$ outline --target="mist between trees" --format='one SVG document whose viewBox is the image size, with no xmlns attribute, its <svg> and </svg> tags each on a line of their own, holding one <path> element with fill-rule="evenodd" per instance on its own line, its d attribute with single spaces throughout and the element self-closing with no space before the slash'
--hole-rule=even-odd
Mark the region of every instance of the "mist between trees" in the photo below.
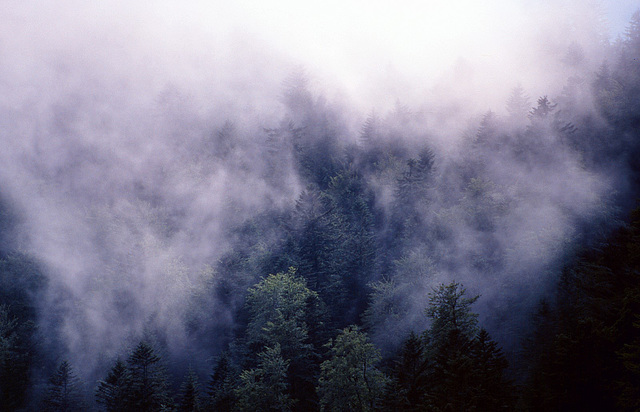
<svg viewBox="0 0 640 412">
<path fill-rule="evenodd" d="M 127 46 L 120 27 L 112 39 L 97 32 L 94 44 L 72 36 L 62 46 L 46 52 L 33 47 L 23 56 L 10 44 L 0 43 L 0 253 L 0 400 L 3 410 L 418 410 L 553 410 L 598 407 L 602 410 L 638 408 L 639 237 L 637 203 L 640 179 L 640 15 L 636 13 L 618 40 L 609 40 L 598 25 L 574 24 L 567 37 L 543 44 L 555 52 L 542 55 L 528 74 L 545 70 L 545 75 L 515 80 L 491 111 L 483 102 L 464 95 L 484 78 L 471 63 L 461 60 L 418 102 L 412 93 L 364 109 L 314 76 L 314 72 L 238 40 L 236 54 L 217 49 L 224 66 L 215 57 L 157 53 L 140 33 Z M 20 8 L 8 21 L 18 30 Z M 46 29 L 20 31 L 46 37 Z M 177 56 L 190 58 L 171 65 L 166 62 Z"/>
</svg>

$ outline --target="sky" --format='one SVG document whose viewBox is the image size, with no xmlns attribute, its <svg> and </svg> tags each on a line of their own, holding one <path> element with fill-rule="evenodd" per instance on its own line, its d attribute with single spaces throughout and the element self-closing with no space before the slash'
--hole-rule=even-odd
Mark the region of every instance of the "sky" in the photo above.
<svg viewBox="0 0 640 412">
<path fill-rule="evenodd" d="M 603 0 L 599 1 L 549 0 L 535 2 L 518 0 L 490 0 L 481 2 L 473 0 L 390 1 L 386 0 L 316 1 L 295 1 L 285 0 L 263 1 L 240 0 L 235 2 L 190 2 L 186 8 L 168 2 L 160 17 L 166 23 L 200 27 L 212 37 L 224 37 L 224 33 L 242 33 L 253 42 L 262 42 L 276 54 L 282 54 L 303 65 L 320 77 L 340 86 L 348 95 L 363 104 L 384 94 L 400 94 L 398 88 L 417 81 L 430 84 L 462 58 L 476 66 L 482 66 L 493 71 L 504 71 L 505 59 L 511 66 L 507 78 L 522 70 L 516 56 L 541 34 L 536 32 L 536 25 L 542 30 L 566 23 L 560 20 L 574 17 L 579 20 L 585 7 L 593 4 L 603 15 L 608 25 L 610 40 L 622 33 L 632 14 L 640 5 L 637 0 Z M 391 78 L 404 77 L 407 82 L 396 87 L 389 84 Z M 557 41 L 568 35 L 558 28 Z M 520 65 L 529 65 L 530 61 L 522 61 Z M 578 24 L 593 24 L 587 21 Z"/>
<path fill-rule="evenodd" d="M 527 73 L 535 55 L 532 44 L 542 44 L 540 37 L 548 36 L 545 42 L 563 42 L 571 37 L 566 24 L 592 26 L 593 21 L 583 20 L 585 7 L 595 4 L 607 21 L 610 40 L 623 32 L 634 10 L 640 7 L 638 0 L 546 0 L 533 2 L 521 0 L 453 1 L 326 0 L 294 1 L 290 0 L 186 1 L 163 0 L 155 2 L 111 0 L 96 4 L 73 0 L 25 3 L 9 0 L 0 5 L 0 10 L 9 23 L 3 36 L 6 43 L 13 42 L 30 53 L 69 49 L 82 42 L 96 41 L 96 53 L 110 54 L 128 48 L 140 53 L 142 61 L 148 56 L 168 59 L 155 62 L 166 72 L 174 71 L 177 77 L 201 81 L 199 70 L 212 60 L 235 71 L 234 56 L 242 56 L 244 62 L 264 71 L 303 66 L 315 76 L 325 89 L 329 85 L 365 110 L 378 100 L 382 106 L 401 97 L 415 104 L 440 79 L 462 62 L 474 67 L 482 83 L 499 79 L 509 90 L 520 82 L 535 89 L 524 77 L 538 78 L 540 73 Z M 483 104 L 492 105 L 504 98 L 505 90 L 498 90 Z M 11 23 L 12 15 L 21 25 L 17 32 Z M 548 53 L 559 53 L 550 44 Z"/>
</svg>

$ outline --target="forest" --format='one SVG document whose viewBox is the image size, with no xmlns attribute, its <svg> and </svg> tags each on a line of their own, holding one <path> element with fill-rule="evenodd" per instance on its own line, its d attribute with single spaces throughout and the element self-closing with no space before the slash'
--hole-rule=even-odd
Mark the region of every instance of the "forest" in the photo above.
<svg viewBox="0 0 640 412">
<path fill-rule="evenodd" d="M 13 106 L 0 99 L 0 234 L 0 410 L 5 411 L 585 411 L 640 411 L 640 10 L 617 39 L 593 45 L 570 42 L 558 59 L 563 85 L 533 97 L 522 84 L 514 84 L 502 107 L 471 114 L 450 102 L 427 108 L 401 102 L 363 115 L 343 101 L 330 99 L 315 86 L 313 74 L 299 66 L 284 76 L 271 97 L 280 109 L 258 113 L 240 104 L 209 113 L 193 102 L 196 98 L 170 85 L 152 97 L 126 92 L 121 79 L 87 75 L 94 94 L 89 97 L 72 88 L 58 99 L 43 93 Z M 62 84 L 71 83 L 75 72 L 59 61 L 51 78 Z"/>
</svg>

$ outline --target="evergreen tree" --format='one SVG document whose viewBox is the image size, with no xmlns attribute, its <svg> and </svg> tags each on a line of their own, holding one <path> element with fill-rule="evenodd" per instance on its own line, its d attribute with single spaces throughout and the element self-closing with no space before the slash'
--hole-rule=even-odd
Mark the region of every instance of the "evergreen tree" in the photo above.
<svg viewBox="0 0 640 412">
<path fill-rule="evenodd" d="M 531 105 L 530 98 L 526 95 L 523 87 L 519 83 L 512 91 L 508 99 L 506 108 L 509 115 L 509 119 L 515 126 L 523 126 L 528 114 L 531 109 Z"/>
<path fill-rule="evenodd" d="M 635 210 L 631 216 L 631 222 L 611 235 L 606 242 L 593 249 L 587 249 L 565 268 L 559 281 L 555 306 L 546 310 L 549 320 L 537 326 L 531 352 L 535 354 L 529 367 L 530 373 L 524 399 L 529 410 L 613 410 L 632 411 L 637 410 L 638 376 L 638 365 L 637 349 L 640 338 L 640 329 L 637 324 L 640 311 L 640 210 Z"/>
<path fill-rule="evenodd" d="M 29 349 L 25 341 L 31 333 L 32 327 L 32 322 L 21 322 L 15 315 L 14 317 L 7 305 L 0 305 L 0 411 L 9 410 L 14 410 L 20 407 L 24 401 L 29 380 L 29 371 L 31 356 Z"/>
<path fill-rule="evenodd" d="M 508 363 L 502 351 L 496 342 L 492 340 L 487 331 L 483 327 L 472 342 L 471 351 L 471 358 L 474 364 L 474 374 L 472 386 L 472 396 L 476 409 L 490 411 L 509 410 L 513 410 L 515 387 L 505 377 L 505 371 L 508 367 Z"/>
<path fill-rule="evenodd" d="M 213 410 L 221 412 L 231 412 L 236 401 L 236 397 L 235 390 L 237 382 L 237 376 L 231 364 L 230 358 L 228 352 L 223 352 L 218 359 L 210 380 L 208 388 L 209 398 L 209 404 Z"/>
<path fill-rule="evenodd" d="M 335 339 L 330 341 L 328 345 L 330 358 L 322 363 L 320 377 L 317 390 L 320 397 L 321 410 L 328 411 L 374 411 L 380 403 L 387 378 L 377 367 L 381 358 L 378 350 L 368 340 L 367 335 L 354 326 L 350 326 L 342 331 Z"/>
<path fill-rule="evenodd" d="M 127 391 L 130 380 L 130 376 L 126 364 L 118 358 L 115 363 L 104 380 L 98 382 L 98 386 L 96 390 L 96 401 L 101 405 L 109 412 L 114 412 L 127 410 Z"/>
<path fill-rule="evenodd" d="M 6 410 L 10 411 L 22 408 L 28 400 L 27 395 L 31 384 L 32 366 L 38 361 L 36 341 L 37 312 L 36 307 L 37 303 L 34 299 L 40 289 L 45 285 L 44 278 L 37 263 L 32 258 L 20 253 L 12 253 L 5 255 L 0 250 L 0 411 Z M 9 243 L 3 243 L 9 239 L 6 235 L 13 224 L 14 217 L 9 214 L 4 205 L 0 195 L 0 246 L 8 247 Z"/>
<path fill-rule="evenodd" d="M 316 347 L 317 339 L 311 339 L 309 334 L 311 330 L 318 331 L 322 330 L 323 316 L 322 304 L 317 293 L 307 288 L 303 279 L 296 275 L 296 270 L 292 268 L 287 272 L 268 276 L 250 290 L 247 299 L 247 307 L 251 318 L 247 327 L 247 342 L 251 352 L 259 353 L 267 348 L 278 348 L 278 354 L 288 363 L 288 381 L 291 398 L 297 401 L 296 407 L 306 409 L 307 402 L 313 403 L 315 398 L 314 383 L 319 361 Z M 308 326 L 313 324 L 313 330 Z"/>
<path fill-rule="evenodd" d="M 182 412 L 197 412 L 201 410 L 201 406 L 200 399 L 198 379 L 194 371 L 190 368 L 180 388 L 179 411 Z"/>
<path fill-rule="evenodd" d="M 392 379 L 386 391 L 385 405 L 385 409 L 391 410 L 412 411 L 420 411 L 425 409 L 427 404 L 427 398 L 429 391 L 429 371 L 431 366 L 427 357 L 426 348 L 423 341 L 419 336 L 412 332 L 402 346 L 399 356 L 394 365 Z"/>
<path fill-rule="evenodd" d="M 294 402 L 289 395 L 287 380 L 287 371 L 290 362 L 283 359 L 279 344 L 276 344 L 272 347 L 268 347 L 258 355 L 259 359 L 258 367 L 243 371 L 240 376 L 241 383 L 236 392 L 238 399 L 238 406 L 240 410 L 245 411 L 266 412 L 270 411 L 286 412 L 291 410 Z"/>
<path fill-rule="evenodd" d="M 367 117 L 361 128 L 360 135 L 360 140 L 365 147 L 375 144 L 380 135 L 380 121 L 375 111 L 371 111 Z"/>
<path fill-rule="evenodd" d="M 484 329 L 477 330 L 477 314 L 473 313 L 470 307 L 479 297 L 465 298 L 466 289 L 456 282 L 445 285 L 441 285 L 431 293 L 426 313 L 432 320 L 432 325 L 425 333 L 424 338 L 427 344 L 427 356 L 431 358 L 431 366 L 428 376 L 429 385 L 426 403 L 428 407 L 437 410 L 509 410 L 513 407 L 512 386 L 504 377 L 507 362 L 501 350 Z"/>
<path fill-rule="evenodd" d="M 625 43 L 630 50 L 636 54 L 640 54 L 640 10 L 637 10 L 632 16 L 630 21 L 626 28 L 624 33 L 624 37 Z"/>
<path fill-rule="evenodd" d="M 43 411 L 60 412 L 80 411 L 85 410 L 80 387 L 80 382 L 67 360 L 61 362 L 56 370 L 49 380 L 46 394 L 43 403 Z"/>
<path fill-rule="evenodd" d="M 127 366 L 129 378 L 127 382 L 127 407 L 137 411 L 156 411 L 171 404 L 167 389 L 168 383 L 165 370 L 161 363 L 161 359 L 151 344 L 143 340 L 132 351 L 127 360 Z"/>
<path fill-rule="evenodd" d="M 471 355 L 472 341 L 458 328 L 446 330 L 446 335 L 440 338 L 439 344 L 431 348 L 433 359 L 433 368 L 430 376 L 429 405 L 436 410 L 446 410 L 459 411 L 472 410 L 474 406 L 473 391 L 475 366 Z"/>
<path fill-rule="evenodd" d="M 399 202 L 413 206 L 417 202 L 424 201 L 427 192 L 429 179 L 433 171 L 435 163 L 435 155 L 432 150 L 426 148 L 422 150 L 417 159 L 410 158 L 407 162 L 408 171 L 407 169 L 398 180 L 397 198 Z"/>
<path fill-rule="evenodd" d="M 546 96 L 541 96 L 537 101 L 537 106 L 533 108 L 530 112 L 529 117 L 533 123 L 534 122 L 541 121 L 548 118 L 551 113 L 553 113 L 554 109 L 556 108 L 557 104 L 552 104 Z"/>
<path fill-rule="evenodd" d="M 456 339 L 460 339 L 464 338 L 470 341 L 475 335 L 477 331 L 477 314 L 471 311 L 471 305 L 476 302 L 479 296 L 468 298 L 465 297 L 466 289 L 459 283 L 455 281 L 447 285 L 441 284 L 429 294 L 429 304 L 425 311 L 426 315 L 432 319 L 432 325 L 428 332 L 429 337 L 432 345 L 438 348 L 445 346 L 445 342 L 453 337 Z M 456 331 L 456 336 L 450 333 Z"/>
</svg>

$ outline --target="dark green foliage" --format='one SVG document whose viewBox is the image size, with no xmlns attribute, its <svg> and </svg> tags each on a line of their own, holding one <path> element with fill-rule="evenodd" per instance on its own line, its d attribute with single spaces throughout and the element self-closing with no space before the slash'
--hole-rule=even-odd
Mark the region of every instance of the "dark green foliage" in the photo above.
<svg viewBox="0 0 640 412">
<path fill-rule="evenodd" d="M 296 401 L 296 408 L 309 409 L 308 404 L 313 403 L 315 398 L 314 388 L 319 362 L 317 345 L 322 337 L 324 310 L 317 294 L 306 287 L 304 279 L 295 275 L 296 271 L 292 268 L 287 272 L 268 276 L 249 291 L 247 302 L 250 319 L 247 329 L 247 343 L 250 351 L 257 354 L 261 362 L 275 362 L 275 350 L 287 365 L 284 372 L 289 392 L 287 396 Z M 261 379 L 257 369 L 242 374 L 245 387 L 250 382 Z M 265 352 L 269 355 L 260 355 Z"/>
<path fill-rule="evenodd" d="M 344 290 L 337 290 L 321 295 L 330 310 L 335 325 L 339 327 L 345 326 L 346 322 L 359 318 L 365 308 L 366 302 L 365 286 L 371 278 L 376 256 L 374 225 L 374 217 L 371 210 L 372 194 L 367 187 L 362 175 L 350 167 L 331 178 L 327 192 L 331 209 L 331 224 L 336 229 L 337 237 L 333 243 L 334 249 L 329 261 L 331 271 L 339 281 L 338 285 L 344 285 Z M 333 293 L 344 298 L 345 293 L 349 298 L 348 303 L 343 300 L 340 305 L 336 305 L 331 301 Z M 320 286 L 319 290 L 323 290 L 325 286 Z"/>
<path fill-rule="evenodd" d="M 16 410 L 25 404 L 27 392 L 31 383 L 30 378 L 31 369 L 36 360 L 36 347 L 35 343 L 36 323 L 36 312 L 34 298 L 43 286 L 44 282 L 37 264 L 27 256 L 15 252 L 9 255 L 0 257 L 0 410 Z"/>
<path fill-rule="evenodd" d="M 321 364 L 322 371 L 318 383 L 318 392 L 320 399 L 321 409 L 325 411 L 374 411 L 382 398 L 382 393 L 387 377 L 376 367 L 380 360 L 379 351 L 368 340 L 367 336 L 356 327 L 352 326 L 345 329 L 333 340 L 328 345 L 330 358 Z"/>
<path fill-rule="evenodd" d="M 631 224 L 615 233 L 603 248 L 586 252 L 564 271 L 560 284 L 556 307 L 547 316 L 549 321 L 539 324 L 537 334 L 547 338 L 535 340 L 538 356 L 534 358 L 533 369 L 528 385 L 527 400 L 530 409 L 536 410 L 540 408 L 572 410 L 594 408 L 600 410 L 637 410 L 637 394 L 640 389 L 637 378 L 637 344 L 639 337 L 637 319 L 640 309 L 640 211 L 636 210 L 631 216 Z"/>
<path fill-rule="evenodd" d="M 297 246 L 300 272 L 305 278 L 312 289 L 317 291 L 325 303 L 331 308 L 340 308 L 345 306 L 345 288 L 344 279 L 335 266 L 339 262 L 336 255 L 340 252 L 339 248 L 342 226 L 340 221 L 341 216 L 335 214 L 327 196 L 310 187 L 301 194 L 296 204 L 296 218 L 300 224 L 294 235 Z"/>
<path fill-rule="evenodd" d="M 471 305 L 477 301 L 480 296 L 476 296 L 469 298 L 465 297 L 466 290 L 459 282 L 453 282 L 449 284 L 442 284 L 433 290 L 429 297 L 429 303 L 425 311 L 426 315 L 433 320 L 432 325 L 429 331 L 429 337 L 434 347 L 447 346 L 442 343 L 453 338 L 457 340 L 464 338 L 469 340 L 473 338 L 477 331 L 477 314 L 471 311 Z M 453 335 L 450 333 L 457 332 Z"/>
<path fill-rule="evenodd" d="M 622 407 L 629 410 L 640 410 L 640 397 L 637 396 L 640 391 L 640 355 L 640 332 L 636 329 L 640 329 L 640 314 L 635 315 L 636 321 L 632 323 L 636 331 L 633 338 L 629 339 L 629 343 L 624 343 L 622 349 L 616 353 L 622 363 L 625 370 L 624 378 L 615 383 L 618 394 L 618 404 Z"/>
<path fill-rule="evenodd" d="M 151 344 L 145 341 L 141 341 L 134 349 L 128 357 L 127 362 L 128 373 L 129 378 L 127 382 L 127 392 L 128 406 L 138 411 L 154 411 L 171 404 L 167 389 L 168 384 L 167 377 L 164 367 L 162 366 L 161 359 Z"/>
<path fill-rule="evenodd" d="M 501 349 L 496 342 L 491 339 L 488 333 L 485 329 L 481 329 L 480 331 L 472 342 L 470 357 L 473 361 L 474 375 L 471 387 L 472 392 L 471 396 L 474 401 L 476 410 L 496 411 L 503 410 L 507 411 L 512 410 L 516 399 L 514 387 L 505 377 L 505 372 L 508 366 L 508 363 Z"/>
<path fill-rule="evenodd" d="M 513 406 L 513 388 L 504 375 L 508 365 L 500 349 L 484 329 L 478 330 L 477 315 L 471 311 L 471 306 L 479 297 L 465 298 L 466 290 L 457 281 L 437 288 L 430 296 L 426 314 L 433 319 L 432 326 L 425 334 L 429 356 L 432 356 L 432 370 L 429 376 L 430 383 L 428 404 L 437 410 L 510 410 Z"/>
<path fill-rule="evenodd" d="M 387 389 L 384 403 L 387 410 L 418 411 L 423 410 L 426 406 L 428 396 L 430 388 L 429 375 L 431 366 L 428 359 L 424 342 L 418 335 L 412 332 L 403 345 L 393 368 L 392 375 L 392 379 Z"/>
<path fill-rule="evenodd" d="M 343 327 L 347 322 L 357 320 L 364 309 L 366 298 L 364 287 L 371 277 L 375 256 L 374 219 L 370 208 L 371 196 L 361 175 L 354 168 L 349 167 L 329 179 L 328 187 L 322 191 L 310 186 L 300 195 L 295 208 L 295 225 L 291 232 L 292 249 L 297 252 L 296 260 L 300 275 L 306 279 L 309 287 L 317 292 L 327 307 L 334 327 Z M 347 302 L 347 295 L 352 299 Z"/>
<path fill-rule="evenodd" d="M 113 366 L 104 380 L 98 382 L 98 386 L 95 394 L 97 403 L 101 405 L 109 412 L 113 412 L 127 410 L 127 386 L 130 379 L 129 372 L 125 363 L 118 359 Z"/>
<path fill-rule="evenodd" d="M 214 411 L 227 412 L 231 411 L 236 401 L 236 396 L 235 389 L 237 386 L 239 377 L 231 364 L 228 352 L 224 352 L 219 358 L 213 372 L 208 386 L 209 404 Z"/>
<path fill-rule="evenodd" d="M 634 15 L 620 43 L 607 49 L 607 60 L 592 74 L 593 45 L 570 43 L 563 61 L 572 70 L 560 95 L 541 96 L 533 105 L 520 85 L 513 90 L 506 104 L 507 115 L 490 111 L 475 117 L 464 137 L 446 149 L 442 139 L 432 140 L 427 123 L 459 121 L 455 110 L 432 108 L 414 110 L 397 102 L 392 112 L 367 115 L 360 130 L 341 117 L 351 114 L 312 92 L 310 77 L 299 69 L 282 84 L 283 118 L 266 120 L 256 149 L 245 150 L 243 143 L 255 143 L 251 121 L 230 120 L 207 138 L 185 144 L 175 168 L 184 159 L 204 181 L 227 174 L 230 184 L 250 177 L 247 187 L 220 186 L 231 191 L 260 190 L 250 202 L 234 201 L 221 213 L 203 213 L 205 220 L 230 217 L 209 234 L 225 239 L 222 255 L 199 256 L 184 266 L 208 263 L 206 285 L 191 294 L 185 322 L 189 349 L 172 360 L 194 355 L 200 360 L 219 355 L 202 400 L 195 372 L 190 371 L 181 386 L 168 377 L 159 354 L 149 342 L 140 342 L 124 361 L 117 360 L 94 391 L 98 405 L 108 411 L 202 410 L 228 411 L 403 410 L 513 410 L 517 391 L 505 375 L 508 363 L 500 347 L 480 325 L 472 307 L 479 297 L 469 297 L 460 283 L 443 284 L 432 290 L 423 316 L 425 298 L 431 286 L 442 277 L 473 279 L 474 287 L 500 290 L 484 306 L 486 325 L 515 360 L 522 395 L 518 405 L 525 410 L 640 410 L 640 248 L 638 211 L 627 226 L 599 244 L 618 218 L 616 207 L 627 210 L 640 185 L 640 11 Z M 0 207 L 0 390 L 0 410 L 29 409 L 27 394 L 41 395 L 40 368 L 60 350 L 52 345 L 67 313 L 77 313 L 73 293 L 66 295 L 55 314 L 38 312 L 43 282 L 36 263 L 11 244 L 15 217 Z M 170 210 L 170 229 L 163 229 L 161 243 L 179 251 L 185 215 L 200 209 L 199 198 L 182 197 L 179 205 L 164 205 L 166 192 L 145 187 L 134 191 L 156 208 Z M 79 382 L 65 361 L 49 381 L 46 406 L 52 410 L 69 410 L 79 403 Z M 518 321 L 531 310 L 549 278 L 557 280 L 555 300 L 543 305 L 530 323 Z M 115 298 L 117 311 L 135 316 L 136 298 Z M 519 334 L 510 329 L 532 330 L 522 355 L 514 351 Z M 175 171 L 163 170 L 154 187 L 182 181 L 165 178 Z M 575 258 L 574 253 L 583 243 L 591 247 Z M 185 284 L 199 277 L 187 274 Z M 125 260 L 135 261 L 135 250 Z"/>
<path fill-rule="evenodd" d="M 307 288 L 302 278 L 296 276 L 295 268 L 288 272 L 271 275 L 264 279 L 253 288 L 249 290 L 247 305 L 251 319 L 248 326 L 247 335 L 249 345 L 257 348 L 279 344 L 285 357 L 303 356 L 312 349 L 308 342 L 308 329 L 306 321 L 311 312 L 320 308 L 317 294 Z"/>
<path fill-rule="evenodd" d="M 96 401 L 109 411 L 156 411 L 173 406 L 168 393 L 168 377 L 159 355 L 151 344 L 143 340 L 132 350 L 127 359 L 126 364 L 118 359 L 109 372 L 105 380 L 99 382 L 96 392 Z"/>
<path fill-rule="evenodd" d="M 261 412 L 274 411 L 286 412 L 291 410 L 294 402 L 289 395 L 289 390 L 287 382 L 287 372 L 290 362 L 282 357 L 279 343 L 272 347 L 268 347 L 258 355 L 259 358 L 258 367 L 243 371 L 240 376 L 240 385 L 236 391 L 236 395 L 238 399 L 238 408 L 242 411 L 250 411 Z"/>
<path fill-rule="evenodd" d="M 430 380 L 432 385 L 429 392 L 429 405 L 436 410 L 471 410 L 475 405 L 475 400 L 472 396 L 472 389 L 474 381 L 474 361 L 471 355 L 472 341 L 458 328 L 447 330 L 446 335 L 441 335 L 439 344 L 433 345 L 431 349 L 434 362 Z"/>
<path fill-rule="evenodd" d="M 198 378 L 192 369 L 190 369 L 183 382 L 180 388 L 179 401 L 179 405 L 178 410 L 181 412 L 197 412 L 201 410 L 201 405 Z"/>
<path fill-rule="evenodd" d="M 33 354 L 29 344 L 33 327 L 31 322 L 22 322 L 14 316 L 6 305 L 0 305 L 0 410 L 13 410 L 21 406 L 24 401 L 29 381 L 29 371 Z"/>
<path fill-rule="evenodd" d="M 12 253 L 8 255 L 0 255 L 0 304 L 8 305 L 8 309 L 15 315 L 24 320 L 34 320 L 36 313 L 35 304 L 32 300 L 45 285 L 45 280 L 36 261 L 32 258 L 26 255 L 18 253 Z"/>
<path fill-rule="evenodd" d="M 459 283 L 453 282 L 439 287 L 431 294 L 426 313 L 433 321 L 431 327 L 425 331 L 421 338 L 413 334 L 406 340 L 395 363 L 391 382 L 386 391 L 385 404 L 388 409 L 407 410 L 512 410 L 514 403 L 513 385 L 504 377 L 507 361 L 498 346 L 484 329 L 477 330 L 477 315 L 471 311 L 470 307 L 479 297 L 465 298 L 465 290 Z"/>
<path fill-rule="evenodd" d="M 59 412 L 63 412 L 80 411 L 85 410 L 80 387 L 80 383 L 71 366 L 67 361 L 62 361 L 54 373 L 50 378 L 42 407 L 44 411 Z"/>
</svg>

